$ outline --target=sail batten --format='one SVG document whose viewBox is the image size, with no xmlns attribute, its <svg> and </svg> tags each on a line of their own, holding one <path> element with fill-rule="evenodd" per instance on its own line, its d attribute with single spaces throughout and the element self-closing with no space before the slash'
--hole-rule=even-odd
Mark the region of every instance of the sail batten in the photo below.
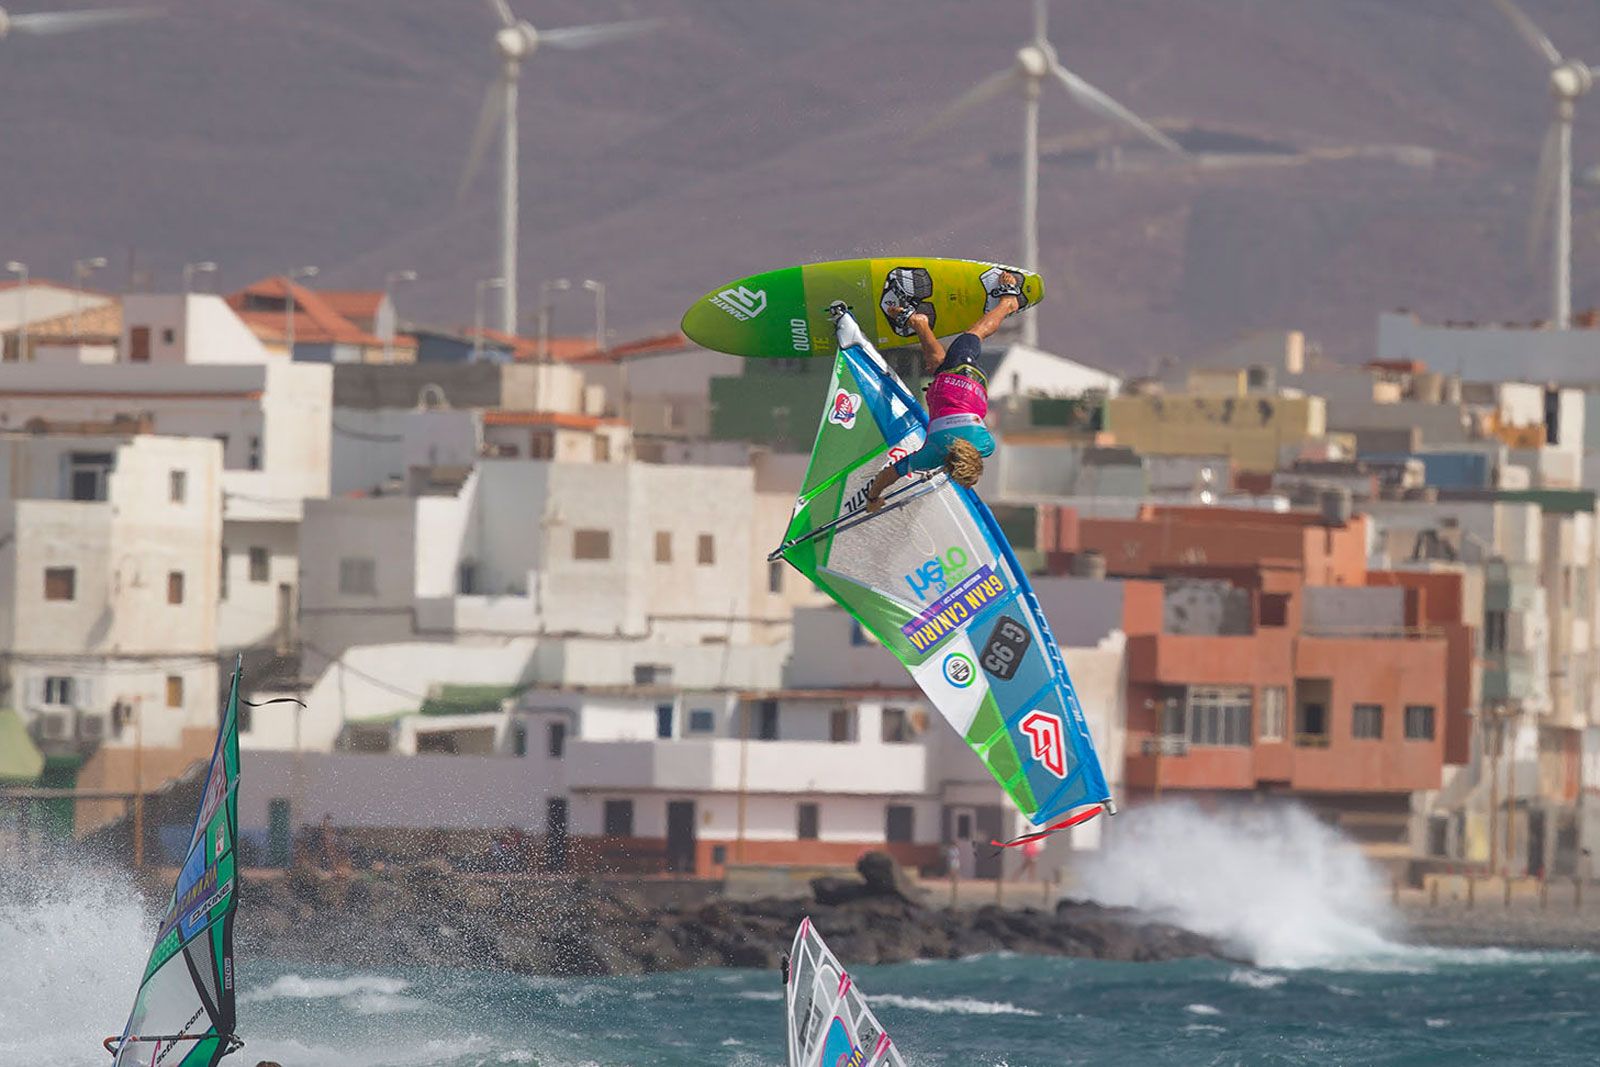
<svg viewBox="0 0 1600 1067">
<path fill-rule="evenodd" d="M 934 706 L 977 754 L 1023 815 L 1037 826 L 1048 826 L 1086 806 L 1109 804 L 1110 796 L 1075 689 L 1040 605 L 999 523 L 977 494 L 937 474 L 925 482 L 898 489 L 876 515 L 865 511 L 868 486 L 878 470 L 918 449 L 926 439 L 926 415 L 912 395 L 846 314 L 839 322 L 840 343 L 820 426 L 780 555 L 835 601 L 903 663 Z"/>
<path fill-rule="evenodd" d="M 120 1037 L 106 1039 L 116 1067 L 213 1067 L 243 1044 L 234 1034 L 236 1014 L 233 950 L 233 926 L 237 900 L 236 886 L 237 796 L 239 761 L 237 721 L 242 664 L 235 669 L 185 857 L 141 979 L 130 1016 Z"/>
</svg>

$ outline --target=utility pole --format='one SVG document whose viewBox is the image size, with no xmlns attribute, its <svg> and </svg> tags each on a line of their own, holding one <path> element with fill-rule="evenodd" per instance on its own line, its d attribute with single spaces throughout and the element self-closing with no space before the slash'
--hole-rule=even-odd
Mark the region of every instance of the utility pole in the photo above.
<svg viewBox="0 0 1600 1067">
<path fill-rule="evenodd" d="M 134 828 L 134 867 L 142 871 L 144 844 L 143 819 L 144 799 L 143 770 L 142 693 L 134 698 L 136 719 L 135 776 L 135 785 L 133 818 Z"/>
</svg>

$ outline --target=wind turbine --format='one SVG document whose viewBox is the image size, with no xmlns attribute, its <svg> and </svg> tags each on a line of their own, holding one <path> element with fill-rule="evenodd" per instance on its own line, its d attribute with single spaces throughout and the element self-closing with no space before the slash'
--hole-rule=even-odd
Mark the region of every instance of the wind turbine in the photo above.
<svg viewBox="0 0 1600 1067">
<path fill-rule="evenodd" d="M 162 14 L 158 10 L 147 8 L 94 9 L 77 11 L 12 14 L 0 7 L 0 40 L 13 33 L 40 36 L 53 35 L 140 20 Z"/>
<path fill-rule="evenodd" d="M 1555 200 L 1554 245 L 1554 290 L 1553 317 L 1557 329 L 1566 330 L 1571 326 L 1571 257 L 1572 127 L 1576 101 L 1594 87 L 1600 68 L 1563 57 L 1550 40 L 1525 13 L 1508 0 L 1494 0 L 1526 42 L 1545 60 L 1549 69 L 1549 88 L 1555 102 L 1555 116 L 1542 143 L 1530 228 L 1529 257 L 1536 253 L 1550 209 L 1551 198 Z"/>
<path fill-rule="evenodd" d="M 1038 110 L 1042 84 L 1053 79 L 1059 82 L 1075 102 L 1093 112 L 1130 127 L 1163 149 L 1183 156 L 1184 150 L 1172 139 L 1062 64 L 1046 33 L 1047 0 L 1034 0 L 1034 37 L 1018 51 L 1013 66 L 982 81 L 951 104 L 919 131 L 918 137 L 946 125 L 956 117 L 1015 88 L 1024 99 L 1024 135 L 1022 189 L 1022 268 L 1038 270 L 1037 208 L 1038 164 Z M 1022 341 L 1030 346 L 1037 343 L 1037 317 L 1030 315 L 1022 318 Z"/>
<path fill-rule="evenodd" d="M 642 19 L 538 31 L 528 20 L 516 20 L 506 0 L 487 0 L 502 24 L 495 36 L 495 49 L 501 61 L 500 78 L 487 90 L 458 190 L 458 199 L 463 197 L 481 164 L 497 125 L 501 126 L 503 135 L 501 194 L 500 277 L 503 281 L 500 330 L 507 334 L 516 334 L 517 318 L 518 204 L 518 83 L 522 62 L 540 46 L 571 50 L 581 49 L 635 36 L 659 26 L 661 19 Z"/>
</svg>

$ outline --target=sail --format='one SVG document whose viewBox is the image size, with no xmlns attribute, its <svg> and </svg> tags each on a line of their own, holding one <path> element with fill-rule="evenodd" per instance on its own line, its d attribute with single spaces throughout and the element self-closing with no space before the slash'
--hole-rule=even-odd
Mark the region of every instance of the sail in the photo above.
<svg viewBox="0 0 1600 1067">
<path fill-rule="evenodd" d="M 892 489 L 877 515 L 864 511 L 868 486 L 883 466 L 916 450 L 926 438 L 926 414 L 847 314 L 838 321 L 840 345 L 814 448 L 783 546 L 777 551 L 903 662 L 928 698 L 971 747 L 1021 811 L 1036 827 L 1071 825 L 1109 805 L 1109 791 L 1070 677 L 1035 595 L 992 513 L 974 492 L 951 483 L 942 473 Z"/>
<path fill-rule="evenodd" d="M 786 985 L 788 1067 L 904 1067 L 904 1063 L 879 1022 L 866 1005 L 859 991 L 807 918 L 801 922 L 791 950 Z"/>
<path fill-rule="evenodd" d="M 242 665 L 236 666 L 186 856 L 161 923 L 122 1037 L 106 1041 L 118 1067 L 212 1067 L 241 1044 L 235 1036 L 235 1001 L 233 955 L 233 925 L 236 903 L 237 788 L 239 761 L 237 718 Z"/>
</svg>

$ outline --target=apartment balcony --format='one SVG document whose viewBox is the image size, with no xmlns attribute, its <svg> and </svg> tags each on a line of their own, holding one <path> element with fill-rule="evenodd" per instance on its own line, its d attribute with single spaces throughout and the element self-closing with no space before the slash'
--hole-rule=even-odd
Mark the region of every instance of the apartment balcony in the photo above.
<svg viewBox="0 0 1600 1067">
<path fill-rule="evenodd" d="M 1175 737 L 1130 736 L 1124 781 L 1132 789 L 1159 791 L 1235 792 L 1269 788 L 1312 793 L 1390 793 L 1437 788 L 1440 780 L 1440 750 L 1437 741 L 1409 741 L 1400 736 L 1365 742 L 1321 734 L 1297 735 L 1280 742 L 1256 742 L 1250 745 L 1195 745 Z"/>
<path fill-rule="evenodd" d="M 1220 685 L 1247 684 L 1263 679 L 1288 677 L 1290 673 L 1290 636 L 1287 630 L 1268 629 L 1245 635 L 1195 635 L 1162 633 L 1132 636 L 1127 643 L 1128 678 L 1131 682 L 1164 685 Z"/>
<path fill-rule="evenodd" d="M 814 741 L 746 741 L 719 738 L 630 741 L 575 740 L 567 746 L 568 785 L 575 791 L 631 791 L 643 789 L 690 792 L 839 793 L 862 795 L 902 795 L 928 792 L 928 751 L 922 744 L 837 743 Z"/>
</svg>

